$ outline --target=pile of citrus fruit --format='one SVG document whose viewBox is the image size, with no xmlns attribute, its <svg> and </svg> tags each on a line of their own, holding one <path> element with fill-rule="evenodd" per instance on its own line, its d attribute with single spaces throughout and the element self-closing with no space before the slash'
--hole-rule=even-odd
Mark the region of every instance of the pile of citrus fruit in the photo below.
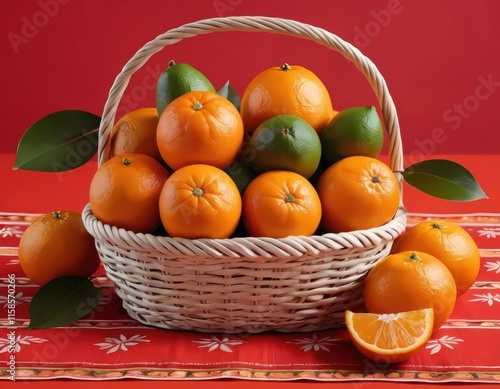
<svg viewBox="0 0 500 389">
<path fill-rule="evenodd" d="M 172 62 L 157 81 L 156 107 L 144 107 L 131 112 L 118 120 L 111 132 L 108 144 L 109 159 L 99 167 L 90 186 L 90 203 L 93 214 L 102 222 L 139 233 L 152 233 L 184 238 L 229 238 L 235 236 L 274 237 L 310 235 L 321 232 L 342 232 L 381 226 L 392 219 L 399 205 L 399 190 L 397 180 L 391 169 L 377 158 L 382 148 L 384 139 L 383 127 L 376 109 L 372 107 L 353 107 L 339 112 L 334 110 L 328 89 L 313 72 L 301 66 L 288 64 L 263 70 L 249 82 L 238 104 L 218 94 L 209 79 L 189 64 Z"/>
<path fill-rule="evenodd" d="M 151 233 L 191 239 L 203 238 L 220 239 L 242 236 L 283 238 L 282 237 L 344 232 L 377 227 L 389 223 L 399 207 L 400 195 L 397 177 L 378 157 L 384 143 L 383 126 L 376 109 L 371 106 L 352 107 L 338 111 L 334 110 L 328 89 L 314 73 L 301 66 L 288 64 L 263 70 L 248 83 L 240 101 L 229 100 L 217 92 L 208 78 L 192 66 L 171 61 L 157 81 L 156 107 L 143 107 L 127 114 L 114 124 L 107 146 L 109 159 L 98 168 L 90 184 L 89 199 L 93 214 L 101 222 L 138 233 Z M 365 311 L 346 311 L 346 324 L 355 345 L 365 356 L 390 362 L 405 360 L 419 350 L 451 314 L 457 297 L 465 292 L 475 280 L 479 267 L 479 253 L 475 243 L 465 230 L 453 223 L 430 221 L 410 228 L 395 244 L 391 255 L 376 264 L 367 276 L 364 288 Z M 42 286 L 50 277 L 41 276 L 50 258 L 64 257 L 57 250 L 77 251 L 87 258 L 85 264 L 75 257 L 70 260 L 78 269 L 52 262 L 52 277 L 67 274 L 92 275 L 98 264 L 95 248 L 75 216 L 59 212 L 36 221 L 26 232 L 21 241 L 19 260 L 28 277 Z M 68 249 L 63 244 L 80 241 L 82 250 Z"/>
<path fill-rule="evenodd" d="M 444 324 L 453 311 L 457 299 L 472 286 L 478 274 L 480 266 L 480 255 L 478 247 L 468 232 L 460 226 L 452 222 L 439 220 L 428 220 L 417 224 L 407 229 L 394 243 L 391 254 L 376 264 L 369 272 L 366 278 L 364 288 L 364 311 L 358 312 L 346 311 L 346 324 L 356 347 L 366 356 L 382 363 L 400 362 L 406 360 L 424 347 L 430 336 Z"/>
</svg>

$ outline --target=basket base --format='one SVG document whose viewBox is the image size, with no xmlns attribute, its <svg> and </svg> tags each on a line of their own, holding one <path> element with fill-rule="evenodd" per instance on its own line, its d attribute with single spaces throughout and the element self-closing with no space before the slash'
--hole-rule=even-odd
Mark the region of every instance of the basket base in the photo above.
<svg viewBox="0 0 500 389">
<path fill-rule="evenodd" d="M 204 333 L 211 333 L 240 334 L 244 333 L 253 334 L 273 331 L 282 333 L 305 332 L 310 332 L 335 329 L 345 327 L 344 310 L 332 313 L 325 316 L 318 317 L 318 321 L 311 320 L 311 316 L 297 319 L 276 321 L 276 317 L 266 319 L 263 314 L 262 319 L 257 321 L 253 320 L 245 319 L 234 320 L 233 318 L 228 318 L 219 322 L 213 319 L 209 320 L 198 317 L 188 317 L 184 316 L 178 319 L 169 319 L 152 315 L 149 312 L 139 313 L 135 307 L 130 309 L 124 301 L 123 306 L 129 316 L 140 323 L 145 325 L 168 330 L 183 331 L 192 331 Z M 357 300 L 352 302 L 353 307 L 359 307 L 362 303 L 362 296 Z"/>
<path fill-rule="evenodd" d="M 346 309 L 355 309 L 362 305 L 363 299 L 361 284 L 364 279 L 360 276 L 347 285 L 339 287 L 326 286 L 313 294 L 304 296 L 285 296 L 277 289 L 271 288 L 257 289 L 253 302 L 240 303 L 240 291 L 215 299 L 208 292 L 206 300 L 198 295 L 196 301 L 179 296 L 152 294 L 149 299 L 139 298 L 128 292 L 133 286 L 115 282 L 115 292 L 122 301 L 122 306 L 130 317 L 145 325 L 171 330 L 182 330 L 209 333 L 260 333 L 269 331 L 284 332 L 308 332 L 345 327 L 344 313 Z M 166 290 L 165 294 L 176 294 L 179 290 L 171 291 Z M 107 276 L 113 282 L 113 272 Z"/>
<path fill-rule="evenodd" d="M 96 234 L 96 246 L 107 275 L 129 316 L 142 324 L 165 329 L 217 333 L 307 332 L 345 327 L 344 310 L 355 310 L 363 304 L 363 281 L 373 266 L 389 254 L 394 238 L 404 230 L 404 220 L 400 222 L 398 217 L 394 231 L 382 234 L 385 240 L 370 231 L 362 244 L 348 234 L 341 237 L 345 241 L 342 249 L 317 250 L 334 243 L 328 236 L 269 241 L 250 240 L 237 243 L 213 240 L 191 241 L 135 235 L 130 240 L 127 231 L 112 229 L 118 238 L 108 239 Z M 87 224 L 98 223 L 88 213 Z M 243 252 L 237 253 L 226 248 L 224 243 Z M 267 249 L 264 255 L 255 243 L 255 241 Z"/>
</svg>

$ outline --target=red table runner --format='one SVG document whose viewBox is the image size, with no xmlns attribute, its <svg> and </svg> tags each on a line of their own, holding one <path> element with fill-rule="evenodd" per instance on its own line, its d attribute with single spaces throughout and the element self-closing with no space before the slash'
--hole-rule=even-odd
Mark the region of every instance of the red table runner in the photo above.
<svg viewBox="0 0 500 389">
<path fill-rule="evenodd" d="M 95 311 L 73 325 L 56 329 L 27 331 L 29 301 L 37 289 L 23 275 L 17 262 L 17 247 L 21 234 L 37 214 L 62 209 L 81 211 L 88 200 L 88 186 L 96 167 L 95 161 L 72 171 L 57 174 L 12 170 L 15 154 L 0 154 L 0 382 L 1 387 L 12 377 L 21 383 L 43 384 L 47 378 L 71 378 L 63 384 L 70 386 L 78 380 L 93 380 L 94 385 L 128 377 L 127 382 L 138 382 L 149 378 L 151 386 L 160 380 L 179 380 L 175 385 L 187 386 L 193 380 L 229 377 L 257 380 L 264 386 L 273 381 L 279 386 L 291 379 L 300 387 L 319 382 L 354 383 L 393 383 L 395 387 L 407 381 L 416 383 L 467 382 L 471 387 L 475 382 L 500 382 L 500 358 L 495 348 L 499 345 L 500 299 L 500 188 L 492 177 L 491 168 L 500 164 L 500 155 L 444 155 L 422 156 L 422 159 L 443 158 L 456 161 L 469 169 L 489 196 L 488 200 L 465 203 L 448 202 L 430 197 L 406 185 L 404 191 L 404 202 L 409 212 L 409 226 L 428 216 L 414 212 L 439 214 L 457 221 L 468 229 L 481 248 L 482 262 L 481 271 L 474 287 L 461 297 L 451 317 L 418 355 L 403 364 L 392 366 L 377 365 L 363 358 L 352 346 L 344 329 L 304 334 L 217 335 L 169 331 L 143 326 L 130 319 L 121 307 L 121 303 L 103 277 L 98 280 L 106 286 L 104 296 Z M 12 324 L 8 322 L 9 292 L 14 292 L 16 305 Z M 235 380 L 216 380 L 203 383 L 207 386 L 216 381 L 233 386 Z M 14 280 L 15 290 L 9 289 L 9 280 Z M 14 375 L 8 370 L 11 365 Z"/>
<path fill-rule="evenodd" d="M 469 231 L 480 247 L 482 260 L 480 273 L 474 286 L 458 299 L 454 312 L 446 324 L 435 333 L 424 349 L 405 363 L 390 366 L 370 361 L 359 354 L 350 341 L 346 329 L 306 333 L 279 334 L 275 333 L 232 335 L 171 331 L 144 326 L 128 317 L 101 268 L 98 279 L 104 288 L 103 298 L 91 314 L 71 325 L 52 329 L 27 331 L 29 316 L 28 305 L 37 288 L 23 274 L 18 262 L 17 249 L 20 237 L 36 214 L 5 212 L 0 214 L 0 379 L 32 380 L 54 378 L 97 380 L 127 378 L 150 379 L 208 379 L 228 377 L 249 379 L 343 381 L 363 379 L 375 380 L 433 382 L 500 382 L 500 359 L 497 348 L 500 343 L 500 213 L 447 215 L 409 214 L 408 226 L 424 219 L 438 217 L 456 221 Z"/>
</svg>

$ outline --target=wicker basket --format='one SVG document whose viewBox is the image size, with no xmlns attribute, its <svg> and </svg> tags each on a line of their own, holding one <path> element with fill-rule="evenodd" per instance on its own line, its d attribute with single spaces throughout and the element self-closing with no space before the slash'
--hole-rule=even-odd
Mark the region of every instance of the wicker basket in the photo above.
<svg viewBox="0 0 500 389">
<path fill-rule="evenodd" d="M 281 239 L 263 238 L 203 239 L 192 240 L 142 234 L 138 234 L 101 223 L 93 215 L 88 204 L 82 213 L 86 228 L 93 235 L 108 277 L 114 284 L 117 295 L 123 300 L 123 306 L 131 317 L 144 324 L 167 329 L 233 333 L 245 332 L 254 333 L 272 330 L 284 332 L 305 332 L 344 326 L 344 310 L 353 308 L 362 303 L 363 278 L 377 261 L 388 255 L 394 239 L 402 233 L 406 226 L 406 214 L 401 197 L 399 210 L 393 220 L 381 227 L 346 233 L 290 237 Z M 256 31 L 282 34 L 311 40 L 339 52 L 353 62 L 370 83 L 379 101 L 389 140 L 390 167 L 395 171 L 402 171 L 402 146 L 396 110 L 384 80 L 373 63 L 350 44 L 322 29 L 290 20 L 266 17 L 229 17 L 209 19 L 189 24 L 168 31 L 148 43 L 133 56 L 115 80 L 104 108 L 99 135 L 98 164 L 107 159 L 105 146 L 114 123 L 117 107 L 131 76 L 156 52 L 185 38 L 217 31 Z"/>
</svg>

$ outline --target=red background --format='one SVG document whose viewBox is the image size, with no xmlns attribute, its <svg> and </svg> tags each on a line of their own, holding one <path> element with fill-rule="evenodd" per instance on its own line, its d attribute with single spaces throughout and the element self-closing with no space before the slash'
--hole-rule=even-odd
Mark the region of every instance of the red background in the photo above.
<svg viewBox="0 0 500 389">
<path fill-rule="evenodd" d="M 361 0 L 354 3 L 350 0 L 269 0 L 265 1 L 237 0 L 194 0 L 178 2 L 160 0 L 122 1 L 32 0 L 2 3 L 0 13 L 0 47 L 2 62 L 0 81 L 2 129 L 0 152 L 14 152 L 24 131 L 37 120 L 52 112 L 65 109 L 82 109 L 101 115 L 109 89 L 123 66 L 145 43 L 169 29 L 204 18 L 239 15 L 266 15 L 293 19 L 327 29 L 355 45 L 376 64 L 385 78 L 398 109 L 402 130 L 405 155 L 448 153 L 497 153 L 500 138 L 498 109 L 500 101 L 500 25 L 498 21 L 500 2 L 493 0 L 412 0 Z M 211 79 L 217 89 L 229 79 L 240 94 L 253 76 L 265 68 L 286 62 L 300 64 L 311 69 L 320 76 L 330 91 L 334 105 L 338 110 L 356 105 L 378 105 L 367 82 L 352 65 L 336 53 L 309 41 L 276 35 L 224 32 L 184 40 L 161 51 L 133 76 L 118 113 L 139 107 L 154 105 L 154 82 L 152 77 L 165 69 L 170 59 L 191 64 Z M 490 79 L 488 88 L 481 84 Z"/>
</svg>

